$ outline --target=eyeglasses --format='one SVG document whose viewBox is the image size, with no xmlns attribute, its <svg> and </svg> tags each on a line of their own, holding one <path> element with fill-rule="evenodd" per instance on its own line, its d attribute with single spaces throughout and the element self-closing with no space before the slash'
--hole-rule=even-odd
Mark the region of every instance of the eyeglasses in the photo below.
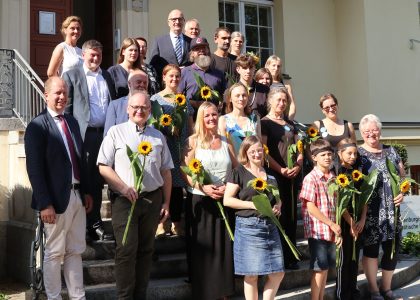
<svg viewBox="0 0 420 300">
<path fill-rule="evenodd" d="M 184 18 L 183 17 L 179 17 L 177 18 L 170 18 L 167 20 L 174 22 L 175 24 L 176 21 L 181 22 L 185 21 L 184 20 Z"/>
<path fill-rule="evenodd" d="M 379 129 L 375 129 L 373 130 L 366 130 L 362 132 L 364 135 L 377 135 L 380 131 Z"/>
<path fill-rule="evenodd" d="M 327 111 L 336 109 L 337 105 L 338 104 L 333 104 L 329 106 L 328 106 L 321 108 L 325 111 Z"/>
<path fill-rule="evenodd" d="M 151 108 L 148 106 L 137 106 L 129 105 L 129 107 L 133 109 L 135 111 L 141 111 L 143 112 L 148 110 Z"/>
<path fill-rule="evenodd" d="M 258 152 L 258 154 L 262 154 L 264 153 L 264 149 L 263 148 L 259 148 L 254 150 L 249 150 L 247 153 L 252 156 L 256 155 Z"/>
</svg>

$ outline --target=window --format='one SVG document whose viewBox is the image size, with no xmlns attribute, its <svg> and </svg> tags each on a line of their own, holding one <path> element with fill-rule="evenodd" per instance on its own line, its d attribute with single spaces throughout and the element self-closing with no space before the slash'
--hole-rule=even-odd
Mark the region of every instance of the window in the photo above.
<svg viewBox="0 0 420 300">
<path fill-rule="evenodd" d="M 272 12 L 273 6 L 272 1 L 262 0 L 244 1 L 240 0 L 234 1 L 229 1 L 219 0 L 219 26 L 224 26 L 228 28 L 232 31 L 241 31 L 245 36 L 245 50 L 248 52 L 252 51 L 261 57 L 261 66 L 272 53 L 273 55 L 274 46 L 273 39 L 273 27 Z"/>
<path fill-rule="evenodd" d="M 410 172 L 411 178 L 415 180 L 416 182 L 420 182 L 420 165 L 414 165 L 410 166 Z M 416 184 L 412 185 L 412 189 L 411 191 L 413 195 L 419 195 L 419 188 Z"/>
</svg>

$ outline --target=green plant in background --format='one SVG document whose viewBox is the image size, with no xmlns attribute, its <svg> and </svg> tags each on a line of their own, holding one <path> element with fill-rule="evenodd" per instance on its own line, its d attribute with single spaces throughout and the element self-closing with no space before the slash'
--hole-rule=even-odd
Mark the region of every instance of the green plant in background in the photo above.
<svg viewBox="0 0 420 300">
<path fill-rule="evenodd" d="M 402 252 L 408 254 L 414 255 L 420 257 L 420 232 L 418 233 L 408 232 L 407 236 L 402 239 Z"/>
<path fill-rule="evenodd" d="M 390 142 L 388 143 L 383 143 L 386 145 L 392 146 L 396 151 L 399 155 L 403 163 L 405 172 L 407 174 L 409 173 L 408 154 L 406 147 L 406 145 L 402 144 L 394 143 Z"/>
<path fill-rule="evenodd" d="M 0 293 L 0 300 L 6 300 L 10 298 L 6 295 L 2 293 Z"/>
</svg>

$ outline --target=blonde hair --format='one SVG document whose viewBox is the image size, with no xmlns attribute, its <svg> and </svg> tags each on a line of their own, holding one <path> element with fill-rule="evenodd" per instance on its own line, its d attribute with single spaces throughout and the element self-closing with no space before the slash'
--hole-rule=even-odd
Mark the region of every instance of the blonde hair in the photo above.
<svg viewBox="0 0 420 300">
<path fill-rule="evenodd" d="M 248 93 L 247 88 L 241 83 L 239 82 L 234 84 L 228 89 L 227 90 L 225 95 L 226 99 L 226 113 L 229 113 L 233 111 L 233 107 L 231 99 L 231 95 L 234 89 L 238 87 L 245 89 L 248 98 Z M 244 110 L 245 113 L 248 117 L 251 113 L 251 109 L 247 102 L 247 104 Z"/>
<path fill-rule="evenodd" d="M 238 162 L 243 165 L 246 165 L 249 161 L 247 154 L 247 152 L 251 146 L 256 145 L 254 144 L 260 143 L 262 147 L 263 145 L 263 144 L 259 137 L 254 135 L 253 135 L 245 138 L 241 144 L 238 154 Z M 264 154 L 263 152 L 263 162 L 264 160 L 265 152 Z"/>
<path fill-rule="evenodd" d="M 212 140 L 212 136 L 208 135 L 206 129 L 204 125 L 204 111 L 209 108 L 214 108 L 217 113 L 217 109 L 216 105 L 209 101 L 206 101 L 201 104 L 198 109 L 197 114 L 196 120 L 194 128 L 194 133 L 195 134 L 191 135 L 191 138 L 196 140 L 196 145 L 203 149 L 209 149 Z"/>
<path fill-rule="evenodd" d="M 282 62 L 281 58 L 275 55 L 271 55 L 267 60 L 265 64 L 265 68 L 269 68 L 267 67 L 272 63 L 270 62 L 276 61 L 280 62 L 280 66 Z M 273 80 L 275 80 L 281 82 L 282 78 L 282 76 L 281 67 L 280 69 L 276 79 L 273 75 Z"/>
<path fill-rule="evenodd" d="M 123 62 L 124 60 L 124 56 L 122 53 L 124 50 L 133 45 L 135 45 L 137 48 L 138 52 L 138 56 L 137 60 L 133 63 L 133 67 L 136 68 L 141 69 L 141 66 L 142 58 L 140 54 L 139 44 L 137 43 L 136 39 L 132 38 L 127 38 L 123 40 L 119 53 L 119 54 L 117 62 L 119 64 Z"/>
<path fill-rule="evenodd" d="M 65 38 L 65 29 L 67 29 L 71 22 L 78 22 L 80 26 L 82 32 L 83 28 L 83 24 L 81 18 L 77 16 L 68 16 L 63 22 L 61 28 L 61 32 L 64 38 Z"/>
</svg>

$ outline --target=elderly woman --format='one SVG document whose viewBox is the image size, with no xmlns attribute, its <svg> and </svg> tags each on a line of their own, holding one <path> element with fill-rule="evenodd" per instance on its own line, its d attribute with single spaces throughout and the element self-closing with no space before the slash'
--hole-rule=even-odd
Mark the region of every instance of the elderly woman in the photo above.
<svg viewBox="0 0 420 300">
<path fill-rule="evenodd" d="M 292 180 L 299 174 L 302 167 L 303 159 L 303 154 L 298 154 L 295 164 L 290 168 L 288 168 L 288 149 L 289 145 L 295 144 L 297 140 L 297 133 L 292 122 L 287 117 L 285 112 L 290 104 L 290 98 L 286 88 L 275 88 L 270 90 L 267 100 L 269 111 L 267 115 L 261 119 L 262 142 L 267 145 L 270 154 L 269 161 L 269 167 L 273 171 L 278 183 L 282 201 L 282 213 L 280 219 L 281 223 L 292 243 L 296 245 L 297 213 L 297 205 L 298 183 L 292 185 Z M 282 237 L 282 243 L 284 251 L 285 265 L 286 269 L 298 269 L 297 261 L 284 239 Z"/>
<path fill-rule="evenodd" d="M 116 94 L 116 99 L 123 97 L 128 95 L 129 91 L 128 86 L 128 77 L 130 72 L 134 70 L 141 69 L 141 63 L 142 59 L 139 52 L 139 46 L 137 42 L 134 38 L 125 38 L 120 48 L 117 64 L 113 66 L 111 66 L 108 70 L 113 80 L 115 88 Z"/>
<path fill-rule="evenodd" d="M 403 299 L 394 294 L 391 289 L 391 284 L 392 278 L 397 262 L 396 254 L 391 260 L 392 246 L 394 236 L 396 239 L 396 247 L 395 251 L 397 254 L 401 235 L 402 226 L 400 218 L 397 224 L 394 224 L 394 207 L 400 205 L 403 200 L 403 193 L 394 198 L 390 183 L 390 176 L 386 164 L 386 159 L 390 160 L 395 166 L 400 173 L 400 176 L 404 176 L 404 169 L 402 161 L 395 149 L 390 146 L 384 145 L 380 142 L 381 130 L 381 123 L 378 117 L 369 113 L 361 119 L 359 129 L 364 142 L 358 149 L 360 157 L 363 173 L 367 174 L 373 170 L 378 170 L 378 179 L 376 188 L 368 205 L 367 217 L 363 234 L 364 239 L 363 258 L 363 268 L 368 282 L 372 300 L 393 299 Z M 382 245 L 383 254 L 381 262 L 382 272 L 381 286 L 378 289 L 377 282 L 378 261 L 379 249 Z"/>
<path fill-rule="evenodd" d="M 52 54 L 50 62 L 47 71 L 47 77 L 57 76 L 61 76 L 64 72 L 82 65 L 83 64 L 82 53 L 82 49 L 77 46 L 77 42 L 81 36 L 82 30 L 82 21 L 80 17 L 74 16 L 69 16 L 62 22 L 61 32 L 64 38 L 64 42 L 57 45 Z"/>
<path fill-rule="evenodd" d="M 325 117 L 324 119 L 315 121 L 314 124 L 318 129 L 322 137 L 330 142 L 331 145 L 335 150 L 338 142 L 345 138 L 351 138 L 355 143 L 356 141 L 355 132 L 352 123 L 345 120 L 340 119 L 338 116 L 338 100 L 333 94 L 329 93 L 321 96 L 320 100 L 319 105 Z"/>
<path fill-rule="evenodd" d="M 188 140 L 188 145 L 185 150 L 185 165 L 188 165 L 191 159 L 195 158 L 201 161 L 203 167 L 210 175 L 212 183 L 205 184 L 193 183 L 192 178 L 187 175 L 188 189 L 188 206 L 186 219 L 187 225 L 187 243 L 189 268 L 193 299 L 212 300 L 219 299 L 234 294 L 234 286 L 232 244 L 217 205 L 215 201 L 222 201 L 225 190 L 226 176 L 236 164 L 236 159 L 231 145 L 226 138 L 218 134 L 218 109 L 212 102 L 204 102 L 199 106 L 195 127 L 195 132 Z"/>
<path fill-rule="evenodd" d="M 276 180 L 269 169 L 265 168 L 264 149 L 261 140 L 256 136 L 249 136 L 242 142 L 239 152 L 238 159 L 239 165 L 229 174 L 223 201 L 226 206 L 236 209 L 235 235 L 234 246 L 234 262 L 235 274 L 244 276 L 244 290 L 245 300 L 258 299 L 258 275 L 267 275 L 263 291 L 263 300 L 273 300 L 284 276 L 284 267 L 283 254 L 279 231 L 274 223 L 268 218 L 261 216 L 251 199 L 259 193 L 252 187 L 247 185 L 249 181 L 259 178 L 272 185 L 277 186 Z M 280 208 L 273 194 L 268 193 L 273 213 L 279 216 Z"/>
</svg>

